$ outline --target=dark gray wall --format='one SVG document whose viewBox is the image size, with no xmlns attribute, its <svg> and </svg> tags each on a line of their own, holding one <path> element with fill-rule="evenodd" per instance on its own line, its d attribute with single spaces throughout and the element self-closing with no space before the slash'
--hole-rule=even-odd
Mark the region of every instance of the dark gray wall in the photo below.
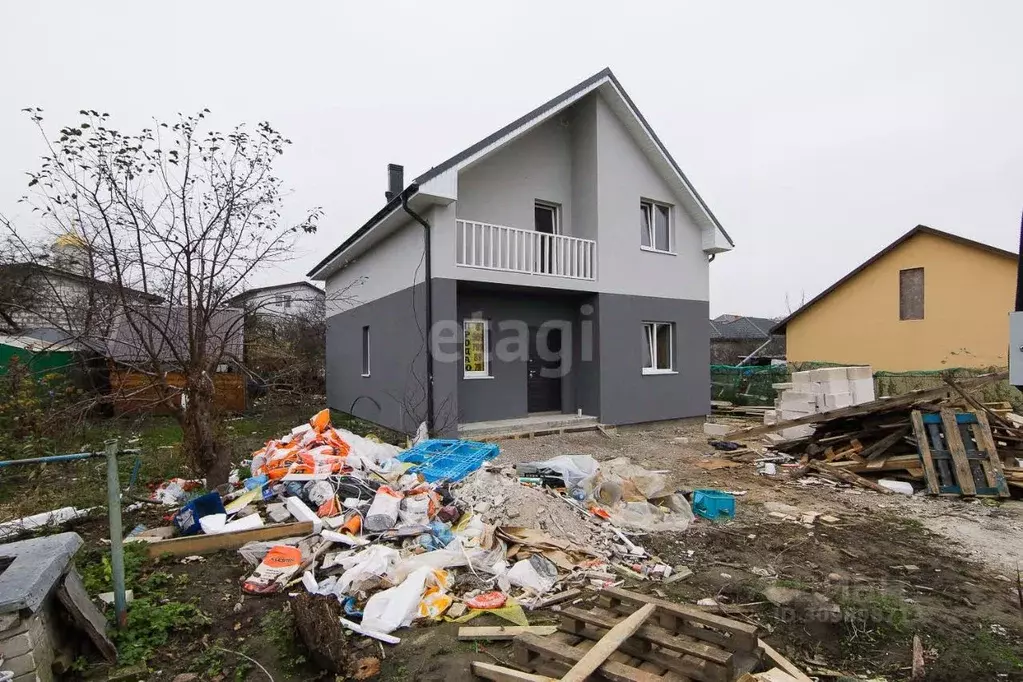
<svg viewBox="0 0 1023 682">
<path fill-rule="evenodd" d="M 330 317 L 327 321 L 326 381 L 329 406 L 396 430 L 411 434 L 425 417 L 426 355 L 428 347 L 420 333 L 420 327 L 425 331 L 425 285 L 419 284 Z M 435 368 L 435 410 L 438 432 L 451 436 L 457 412 L 457 394 L 453 376 Z M 455 284 L 452 280 L 434 280 L 434 319 L 451 318 L 454 314 Z M 370 376 L 362 377 L 362 328 L 368 325 L 370 329 Z M 445 410 L 451 414 L 439 414 Z"/>
<path fill-rule="evenodd" d="M 502 321 L 519 320 L 532 327 L 554 320 L 563 320 L 572 323 L 572 351 L 576 350 L 579 333 L 579 306 L 584 299 L 576 295 L 559 295 L 555 292 L 538 294 L 515 291 L 495 291 L 477 290 L 463 285 L 458 294 L 458 321 L 477 316 L 489 320 L 490 335 L 491 378 L 477 379 L 464 379 L 460 362 L 457 369 L 458 401 L 462 423 L 466 422 L 523 417 L 527 415 L 527 364 L 524 359 L 500 359 L 495 351 L 502 338 L 516 337 L 514 330 L 502 331 L 499 327 Z M 573 414 L 581 403 L 594 404 L 596 399 L 586 398 L 581 402 L 577 396 L 578 385 L 576 378 L 580 371 L 593 375 L 594 361 L 580 363 L 577 352 L 573 352 L 569 372 L 562 377 L 562 412 Z M 563 349 L 569 349 L 569 339 L 563 336 Z M 524 356 L 528 354 L 528 345 L 524 350 Z M 592 389 L 592 382 L 587 384 L 587 389 Z"/>
<path fill-rule="evenodd" d="M 607 294 L 599 294 L 598 317 L 601 370 L 600 383 L 600 418 L 603 423 L 623 424 L 706 415 L 710 407 L 709 333 L 706 321 L 709 311 L 709 302 Z M 677 374 L 647 375 L 642 374 L 642 324 L 649 321 L 675 323 L 675 353 Z"/>
</svg>

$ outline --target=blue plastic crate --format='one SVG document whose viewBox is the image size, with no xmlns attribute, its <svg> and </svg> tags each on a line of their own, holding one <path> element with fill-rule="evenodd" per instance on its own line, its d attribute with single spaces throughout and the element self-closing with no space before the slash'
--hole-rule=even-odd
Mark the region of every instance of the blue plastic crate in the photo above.
<svg viewBox="0 0 1023 682">
<path fill-rule="evenodd" d="M 194 499 L 183 506 L 175 516 L 173 520 L 174 525 L 178 528 L 180 535 L 186 536 L 198 533 L 201 528 L 199 519 L 205 516 L 218 513 L 226 513 L 220 494 L 216 492 L 210 492 Z"/>
<path fill-rule="evenodd" d="M 733 495 L 721 491 L 710 489 L 699 489 L 694 491 L 693 496 L 692 510 L 697 514 L 712 521 L 726 520 L 735 518 L 735 499 Z"/>
<path fill-rule="evenodd" d="M 494 458 L 499 454 L 499 448 L 496 444 L 462 440 L 450 440 L 431 439 L 422 442 L 397 456 L 400 461 L 416 465 L 409 471 L 422 474 L 428 482 L 444 480 L 456 483 L 480 467 L 484 462 Z"/>
</svg>

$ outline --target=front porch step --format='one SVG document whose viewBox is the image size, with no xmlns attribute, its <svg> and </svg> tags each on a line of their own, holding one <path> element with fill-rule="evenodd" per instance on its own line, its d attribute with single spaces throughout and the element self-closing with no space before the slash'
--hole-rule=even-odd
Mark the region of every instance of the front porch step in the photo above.
<svg viewBox="0 0 1023 682">
<path fill-rule="evenodd" d="M 533 415 L 522 418 L 476 422 L 459 425 L 459 435 L 460 439 L 486 441 L 513 438 L 529 437 L 579 431 L 596 430 L 600 426 L 597 417 L 586 415 L 558 414 L 556 415 Z"/>
</svg>

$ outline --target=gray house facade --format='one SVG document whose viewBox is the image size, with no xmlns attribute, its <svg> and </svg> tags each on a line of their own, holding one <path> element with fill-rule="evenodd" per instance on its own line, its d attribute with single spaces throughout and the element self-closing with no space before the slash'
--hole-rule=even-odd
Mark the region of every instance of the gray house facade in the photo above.
<svg viewBox="0 0 1023 682">
<path fill-rule="evenodd" d="M 606 424 L 624 424 L 701 415 L 709 411 L 709 261 L 734 245 L 610 71 L 605 69 L 405 185 L 400 167 L 390 166 L 387 205 L 308 273 L 311 279 L 325 281 L 327 308 L 327 385 L 329 406 L 407 433 L 426 420 L 439 435 L 456 435 L 461 425 L 544 413 L 587 414 Z"/>
</svg>

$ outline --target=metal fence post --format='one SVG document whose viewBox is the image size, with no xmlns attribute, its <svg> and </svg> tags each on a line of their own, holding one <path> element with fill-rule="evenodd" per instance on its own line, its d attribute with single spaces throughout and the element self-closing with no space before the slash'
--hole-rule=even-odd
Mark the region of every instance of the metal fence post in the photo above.
<svg viewBox="0 0 1023 682">
<path fill-rule="evenodd" d="M 121 513 L 121 495 L 117 463 L 118 443 L 117 439 L 105 442 L 105 451 L 107 462 L 108 515 L 110 528 L 112 576 L 113 583 L 114 603 L 118 627 L 125 627 L 127 618 L 126 607 L 125 575 L 123 547 L 123 535 Z"/>
</svg>

